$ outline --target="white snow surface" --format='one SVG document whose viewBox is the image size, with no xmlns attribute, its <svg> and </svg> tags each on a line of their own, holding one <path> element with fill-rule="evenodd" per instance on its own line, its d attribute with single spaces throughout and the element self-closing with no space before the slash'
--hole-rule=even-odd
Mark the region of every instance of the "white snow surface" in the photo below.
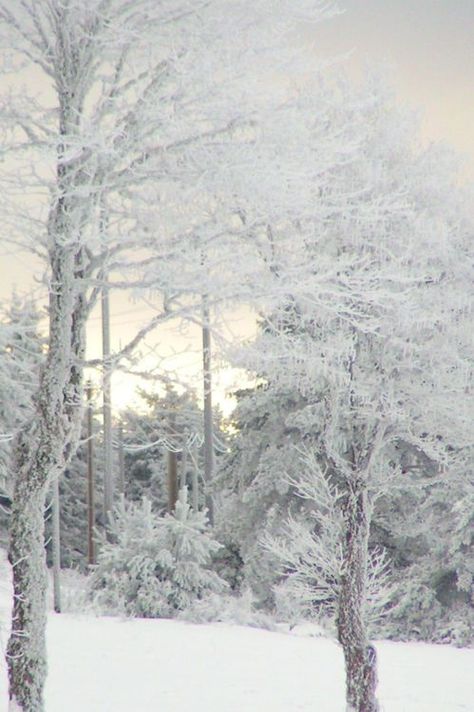
<svg viewBox="0 0 474 712">
<path fill-rule="evenodd" d="M 51 613 L 48 622 L 49 674 L 46 691 L 46 712 L 183 712 L 334 712 L 344 712 L 344 681 L 342 653 L 336 643 L 320 637 L 310 637 L 304 628 L 295 635 L 222 624 L 198 625 L 166 620 L 134 620 Z M 474 650 L 414 643 L 379 642 L 379 694 L 383 712 L 474 712 Z M 3 653 L 6 645 L 10 590 L 4 555 L 0 564 L 0 643 Z M 0 664 L 0 712 L 8 712 L 7 680 L 4 660 Z"/>
</svg>

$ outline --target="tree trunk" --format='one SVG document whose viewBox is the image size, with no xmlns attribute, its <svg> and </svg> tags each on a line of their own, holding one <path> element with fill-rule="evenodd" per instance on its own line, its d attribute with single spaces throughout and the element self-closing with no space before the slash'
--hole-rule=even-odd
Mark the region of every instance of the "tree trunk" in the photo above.
<svg viewBox="0 0 474 712">
<path fill-rule="evenodd" d="M 168 463 L 167 467 L 168 471 L 168 513 L 174 513 L 176 504 L 178 497 L 178 471 L 177 452 L 169 450 L 167 454 Z"/>
<path fill-rule="evenodd" d="M 377 712 L 379 708 L 375 693 L 377 681 L 375 649 L 369 644 L 365 608 L 366 586 L 369 528 L 370 519 L 365 481 L 361 479 L 350 484 L 350 490 L 345 506 L 345 532 L 343 570 L 341 577 L 338 607 L 338 638 L 344 652 L 346 675 L 346 694 L 347 712 Z"/>
<path fill-rule="evenodd" d="M 59 481 L 56 477 L 52 486 L 52 548 L 53 570 L 53 581 L 54 609 L 56 613 L 60 613 L 62 608 L 61 601 L 61 546 L 60 523 L 60 506 Z"/>
<path fill-rule="evenodd" d="M 95 519 L 95 479 L 94 456 L 93 427 L 92 385 L 90 381 L 87 386 L 87 549 L 88 553 L 87 557 L 88 565 L 91 566 L 95 564 L 95 543 L 94 539 Z"/>
<path fill-rule="evenodd" d="M 80 432 L 82 388 L 82 362 L 85 344 L 84 322 L 86 312 L 83 298 L 74 291 L 78 254 L 68 247 L 58 248 L 51 255 L 52 278 L 50 293 L 50 331 L 48 355 L 36 400 L 36 412 L 32 424 L 23 428 L 16 441 L 14 450 L 15 486 L 10 535 L 9 559 L 13 569 L 14 607 L 7 655 L 12 706 L 23 712 L 43 712 L 43 691 L 47 669 L 45 642 L 47 573 L 44 549 L 44 507 L 47 487 L 60 475 L 76 450 Z M 64 206 L 59 201 L 55 220 L 60 221 Z"/>
<path fill-rule="evenodd" d="M 120 495 L 125 495 L 125 454 L 124 443 L 123 430 L 123 426 L 120 422 L 118 429 L 118 471 L 119 475 L 118 480 L 118 487 Z"/>
<path fill-rule="evenodd" d="M 183 447 L 182 454 L 180 474 L 180 481 L 179 486 L 180 490 L 187 487 L 187 462 L 188 456 L 187 458 L 188 453 L 186 443 L 185 443 Z"/>
<path fill-rule="evenodd" d="M 44 543 L 44 514 L 46 486 L 31 487 L 26 478 L 17 479 L 11 515 L 9 558 L 13 571 L 13 584 L 14 592 L 11 633 L 8 644 L 7 653 L 10 686 L 9 694 L 16 707 L 26 712 L 43 712 L 43 690 L 47 672 L 45 630 L 46 626 L 47 584 L 47 574 Z"/>
<path fill-rule="evenodd" d="M 195 512 L 199 511 L 199 476 L 198 467 L 199 455 L 197 450 L 192 458 L 192 462 L 193 466 L 192 469 L 192 507 Z"/>
<path fill-rule="evenodd" d="M 104 519 L 106 527 L 108 527 L 109 517 L 113 510 L 114 496 L 113 451 L 112 416 L 111 387 L 110 352 L 110 319 L 109 296 L 109 289 L 106 283 L 102 290 L 101 300 L 102 314 L 102 340 L 103 366 L 103 383 L 102 387 L 103 395 L 103 436 L 104 458 Z M 105 276 L 103 281 L 107 282 L 107 277 Z"/>
<path fill-rule="evenodd" d="M 212 527 L 214 523 L 214 505 L 211 493 L 214 470 L 213 420 L 212 389 L 212 363 L 211 348 L 210 315 L 208 300 L 207 295 L 202 295 L 202 349 L 203 367 L 204 433 L 204 475 L 205 497 L 208 514 L 209 523 Z"/>
</svg>

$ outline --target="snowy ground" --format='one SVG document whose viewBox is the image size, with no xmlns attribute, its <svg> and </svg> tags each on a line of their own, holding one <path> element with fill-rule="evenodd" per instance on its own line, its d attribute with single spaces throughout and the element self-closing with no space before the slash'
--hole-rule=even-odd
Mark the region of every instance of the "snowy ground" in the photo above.
<svg viewBox="0 0 474 712">
<path fill-rule="evenodd" d="M 46 693 L 46 712 L 227 712 L 340 712 L 344 711 L 342 658 L 338 645 L 325 639 L 218 624 L 200 626 L 171 621 L 122 620 L 51 613 L 48 626 L 48 642 L 50 671 Z M 419 644 L 382 643 L 377 644 L 380 666 L 380 698 L 384 712 L 474 712 L 474 650 Z M 3 651 L 5 645 L 9 587 L 6 578 L 6 566 L 0 564 L 0 643 Z M 3 661 L 0 665 L 0 712 L 7 712 L 6 676 Z"/>
</svg>

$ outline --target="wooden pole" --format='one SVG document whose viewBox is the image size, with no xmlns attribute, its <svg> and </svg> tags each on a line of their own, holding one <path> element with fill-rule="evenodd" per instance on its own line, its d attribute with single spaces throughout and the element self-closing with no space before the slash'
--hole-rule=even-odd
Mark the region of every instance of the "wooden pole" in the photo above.
<svg viewBox="0 0 474 712">
<path fill-rule="evenodd" d="M 180 474 L 180 489 L 186 488 L 187 483 L 187 464 L 188 456 L 187 458 L 188 453 L 186 441 L 183 446 L 181 467 Z M 183 434 L 186 436 L 186 433 Z"/>
<path fill-rule="evenodd" d="M 60 510 L 59 487 L 59 478 L 55 476 L 52 486 L 52 547 L 53 569 L 53 583 L 54 609 L 56 613 L 61 613 L 61 592 L 60 575 L 61 565 L 60 542 Z"/>
<path fill-rule="evenodd" d="M 95 565 L 95 545 L 94 538 L 95 516 L 95 484 L 94 461 L 93 432 L 93 406 L 92 399 L 93 391 L 91 382 L 88 382 L 86 389 L 87 399 L 87 502 L 88 524 L 88 565 Z"/>
<path fill-rule="evenodd" d="M 178 496 L 178 484 L 177 452 L 168 449 L 168 510 L 170 513 L 174 512 Z"/>
<path fill-rule="evenodd" d="M 120 422 L 118 429 L 118 459 L 119 481 L 119 486 L 120 494 L 125 494 L 125 456 L 124 447 L 123 430 L 123 426 Z"/>
<path fill-rule="evenodd" d="M 198 469 L 199 455 L 198 448 L 196 448 L 195 455 L 196 457 L 192 456 L 193 469 L 192 467 L 192 508 L 196 513 L 199 509 L 199 473 Z"/>
<path fill-rule="evenodd" d="M 108 285 L 106 283 L 102 289 L 101 297 L 102 317 L 102 342 L 103 364 L 103 436 L 104 458 L 104 513 L 106 527 L 108 523 L 109 515 L 113 508 L 113 501 L 114 497 L 113 486 L 113 455 L 112 432 L 111 389 L 110 348 L 110 318 L 109 295 Z M 106 276 L 104 281 L 108 282 Z"/>
<path fill-rule="evenodd" d="M 203 369 L 204 432 L 204 479 L 206 504 L 208 511 L 209 524 L 213 525 L 214 521 L 214 510 L 212 497 L 210 493 L 214 471 L 213 425 L 212 396 L 212 374 L 210 320 L 210 315 L 207 295 L 203 295 L 201 304 L 202 308 L 202 347 Z"/>
</svg>

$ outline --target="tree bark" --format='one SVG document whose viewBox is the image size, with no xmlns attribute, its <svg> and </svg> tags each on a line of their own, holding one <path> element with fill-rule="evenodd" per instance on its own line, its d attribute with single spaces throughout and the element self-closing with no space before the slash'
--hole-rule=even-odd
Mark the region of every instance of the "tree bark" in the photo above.
<svg viewBox="0 0 474 712">
<path fill-rule="evenodd" d="M 375 649 L 369 644 L 365 608 L 369 526 L 370 522 L 366 483 L 363 478 L 356 478 L 350 483 L 348 496 L 345 505 L 345 532 L 343 564 L 343 571 L 341 576 L 338 609 L 338 638 L 344 652 L 346 675 L 346 694 L 347 712 L 378 712 L 379 708 L 375 693 L 377 681 Z"/>
<path fill-rule="evenodd" d="M 43 712 L 43 690 L 47 673 L 45 632 L 46 624 L 47 571 L 46 567 L 44 543 L 44 513 L 46 486 L 31 487 L 26 479 L 19 479 L 15 488 L 11 519 L 9 558 L 13 572 L 13 586 L 14 592 L 11 633 L 8 644 L 7 653 L 10 686 L 9 691 L 10 697 L 23 712 Z"/>
<path fill-rule="evenodd" d="M 178 497 L 178 471 L 177 452 L 168 449 L 167 455 L 168 463 L 167 462 L 168 476 L 168 512 L 172 514 L 175 510 L 176 504 Z"/>
<path fill-rule="evenodd" d="M 43 694 L 47 666 L 45 642 L 47 574 L 44 547 L 44 507 L 47 488 L 63 471 L 76 449 L 80 431 L 82 388 L 82 362 L 85 345 L 85 305 L 79 289 L 77 294 L 74 288 L 78 286 L 78 253 L 69 247 L 57 247 L 51 254 L 52 276 L 50 294 L 50 332 L 48 353 L 36 400 L 37 406 L 32 424 L 26 425 L 18 436 L 14 450 L 15 487 L 11 521 L 9 556 L 13 574 L 14 602 L 11 631 L 7 653 L 10 687 L 10 698 L 22 712 L 40 712 L 44 709 Z M 52 220 L 58 226 L 64 218 L 65 204 L 58 200 Z"/>
<path fill-rule="evenodd" d="M 197 450 L 192 458 L 192 507 L 195 512 L 199 511 L 199 479 L 198 464 L 199 456 Z"/>
<path fill-rule="evenodd" d="M 53 482 L 51 495 L 52 507 L 52 547 L 53 569 L 53 582 L 54 604 L 54 609 L 56 613 L 60 613 L 62 608 L 61 599 L 61 546 L 60 523 L 60 505 L 59 482 L 57 477 Z"/>
<path fill-rule="evenodd" d="M 181 461 L 180 478 L 179 486 L 180 490 L 187 487 L 187 466 L 188 452 L 186 442 L 185 442 L 182 449 L 181 454 Z M 185 435 L 186 437 L 186 432 Z"/>
</svg>

